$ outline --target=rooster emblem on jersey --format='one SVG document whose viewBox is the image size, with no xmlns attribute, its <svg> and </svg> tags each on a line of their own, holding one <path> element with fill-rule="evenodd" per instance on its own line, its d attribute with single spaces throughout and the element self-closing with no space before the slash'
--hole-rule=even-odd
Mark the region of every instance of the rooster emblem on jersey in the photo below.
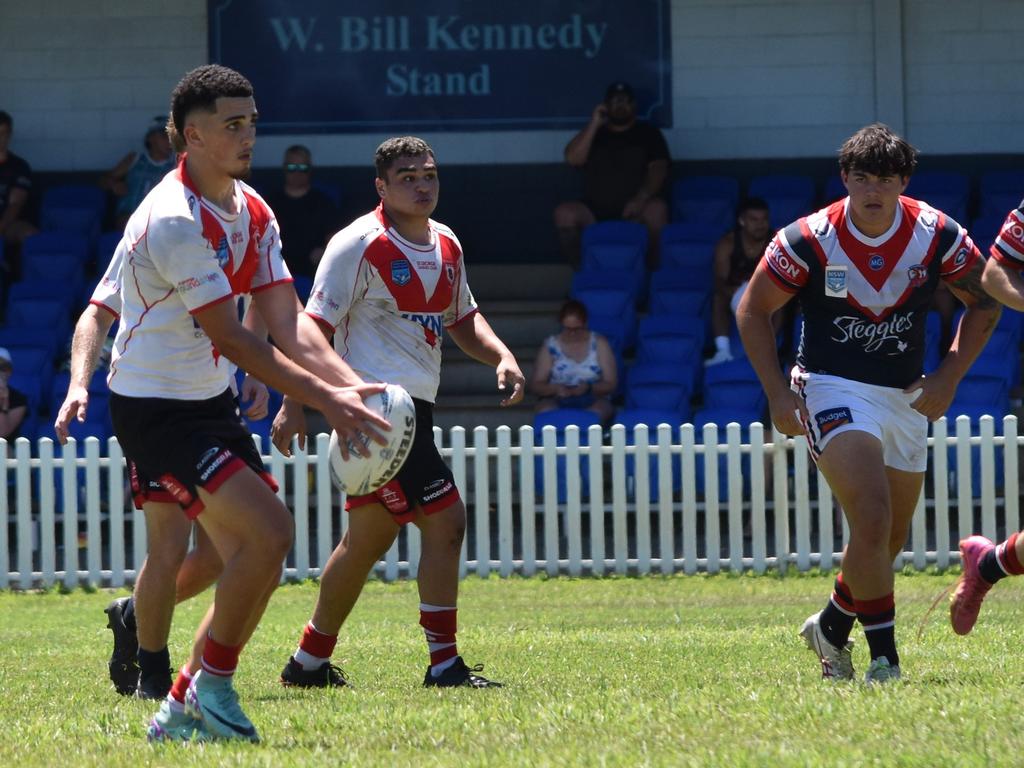
<svg viewBox="0 0 1024 768">
<path fill-rule="evenodd" d="M 920 264 L 909 267 L 908 271 L 908 277 L 911 286 L 915 288 L 924 284 L 927 280 L 928 275 L 927 268 L 923 265 Z"/>
</svg>

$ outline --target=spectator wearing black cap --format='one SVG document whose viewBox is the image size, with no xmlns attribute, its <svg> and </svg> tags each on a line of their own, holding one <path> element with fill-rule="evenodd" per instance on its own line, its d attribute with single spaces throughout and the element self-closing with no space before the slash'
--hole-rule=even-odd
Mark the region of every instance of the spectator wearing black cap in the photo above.
<svg viewBox="0 0 1024 768">
<path fill-rule="evenodd" d="M 115 224 L 117 229 L 123 229 L 129 217 L 149 192 L 177 163 L 162 118 L 157 118 L 146 131 L 143 138 L 144 152 L 129 152 L 109 171 L 101 176 L 99 186 L 109 192 L 116 198 L 115 209 Z"/>
<path fill-rule="evenodd" d="M 604 100 L 594 108 L 590 122 L 568 142 L 564 154 L 567 164 L 583 170 L 583 200 L 561 202 L 555 209 L 554 220 L 563 252 L 573 267 L 578 266 L 580 257 L 580 236 L 583 228 L 597 221 L 620 219 L 639 221 L 649 229 L 649 266 L 656 266 L 658 235 L 668 220 L 668 206 L 662 193 L 669 170 L 670 159 L 667 144 L 660 130 L 646 121 L 637 119 L 634 93 L 629 84 L 619 81 L 608 86 Z"/>
</svg>

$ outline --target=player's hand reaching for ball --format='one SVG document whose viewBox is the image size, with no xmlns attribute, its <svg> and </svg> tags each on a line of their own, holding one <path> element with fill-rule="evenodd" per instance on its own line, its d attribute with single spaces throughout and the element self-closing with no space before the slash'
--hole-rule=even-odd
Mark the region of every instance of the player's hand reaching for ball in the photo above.
<svg viewBox="0 0 1024 768">
<path fill-rule="evenodd" d="M 289 397 L 285 397 L 279 410 L 275 417 L 271 427 L 271 441 L 284 456 L 291 456 L 291 445 L 293 437 L 298 437 L 298 448 L 304 451 L 307 431 L 304 411 L 302 405 Z"/>
<path fill-rule="evenodd" d="M 511 392 L 500 402 L 501 406 L 508 406 L 517 404 L 522 401 L 525 393 L 525 379 L 514 357 L 508 356 L 501 360 L 496 369 L 498 389 L 502 392 Z"/>
</svg>

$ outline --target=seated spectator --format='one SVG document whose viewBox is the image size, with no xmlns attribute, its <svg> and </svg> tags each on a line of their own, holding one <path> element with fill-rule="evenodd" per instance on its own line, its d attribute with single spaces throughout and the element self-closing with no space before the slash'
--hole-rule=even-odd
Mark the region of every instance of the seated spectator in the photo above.
<svg viewBox="0 0 1024 768">
<path fill-rule="evenodd" d="M 8 386 L 8 382 L 13 370 L 12 357 L 6 348 L 0 347 L 0 437 L 9 441 L 15 440 L 19 435 L 21 427 L 28 413 L 28 401 L 26 396 L 18 390 Z"/>
<path fill-rule="evenodd" d="M 143 136 L 144 152 L 130 152 L 121 159 L 116 166 L 100 177 L 99 186 L 109 192 L 116 198 L 115 213 L 115 227 L 119 230 L 123 229 L 129 217 L 153 187 L 169 172 L 175 168 L 176 156 L 172 149 L 162 118 L 158 118 L 161 122 L 152 124 Z"/>
<path fill-rule="evenodd" d="M 292 275 L 312 278 L 328 241 L 338 229 L 339 221 L 338 211 L 329 196 L 312 186 L 312 164 L 310 151 L 302 145 L 293 145 L 286 150 L 284 157 L 284 185 L 266 195 L 266 200 L 275 214 L 281 233 L 282 253 Z"/>
<path fill-rule="evenodd" d="M 20 244 L 28 237 L 39 231 L 27 218 L 27 205 L 32 185 L 32 176 L 29 164 L 22 158 L 8 149 L 13 133 L 13 119 L 9 113 L 0 110 L 0 237 L 8 247 L 5 252 L 6 262 L 3 267 L 9 272 L 17 273 L 17 254 L 20 249 Z"/>
<path fill-rule="evenodd" d="M 598 415 L 603 425 L 610 423 L 615 411 L 610 398 L 617 386 L 617 369 L 614 354 L 607 340 L 601 334 L 587 330 L 587 308 L 579 301 L 569 300 L 562 307 L 559 314 L 561 332 L 546 339 L 537 354 L 531 388 L 538 397 L 537 413 L 558 408 L 579 408 L 591 410 Z"/>
<path fill-rule="evenodd" d="M 754 197 L 743 200 L 737 208 L 736 224 L 733 230 L 723 235 L 715 246 L 714 259 L 714 290 L 711 322 L 715 345 L 715 354 L 705 361 L 705 365 L 713 365 L 733 359 L 730 341 L 730 332 L 733 315 L 745 288 L 773 234 L 771 229 L 768 204 L 762 199 Z"/>
<path fill-rule="evenodd" d="M 663 196 L 670 160 L 666 142 L 659 128 L 636 117 L 636 104 L 632 88 L 625 82 L 615 82 L 608 87 L 604 100 L 594 108 L 590 122 L 569 141 L 564 153 L 567 164 L 583 170 L 583 200 L 561 202 L 554 211 L 554 220 L 563 254 L 574 268 L 579 267 L 581 231 L 597 221 L 621 219 L 641 222 L 647 226 L 649 233 L 648 264 L 653 268 L 657 263 L 657 245 L 660 232 L 668 220 L 668 206 Z"/>
</svg>

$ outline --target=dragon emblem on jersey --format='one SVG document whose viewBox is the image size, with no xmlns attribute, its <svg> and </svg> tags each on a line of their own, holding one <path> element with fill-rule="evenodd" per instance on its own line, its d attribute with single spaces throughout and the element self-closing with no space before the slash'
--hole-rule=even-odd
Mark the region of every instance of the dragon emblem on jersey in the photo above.
<svg viewBox="0 0 1024 768">
<path fill-rule="evenodd" d="M 405 259 L 396 259 L 391 262 L 391 278 L 394 284 L 400 287 L 409 283 L 412 277 L 411 268 L 409 262 Z"/>
<path fill-rule="evenodd" d="M 454 284 L 455 278 L 455 269 L 453 265 L 447 264 L 445 267 L 445 273 L 447 278 L 450 283 Z"/>
<path fill-rule="evenodd" d="M 908 277 L 911 287 L 917 288 L 924 284 L 927 280 L 928 275 L 927 268 L 925 265 L 918 264 L 910 267 L 908 270 Z"/>
</svg>

